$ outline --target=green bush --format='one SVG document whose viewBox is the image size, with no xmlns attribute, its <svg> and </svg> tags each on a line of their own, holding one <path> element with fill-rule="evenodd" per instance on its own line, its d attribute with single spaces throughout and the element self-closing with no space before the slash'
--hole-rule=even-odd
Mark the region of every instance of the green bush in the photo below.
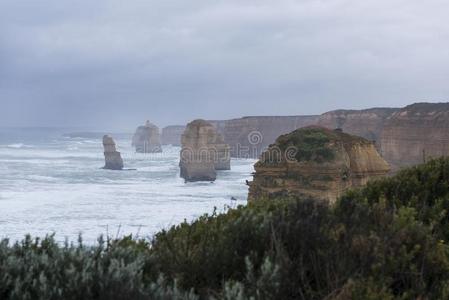
<svg viewBox="0 0 449 300">
<path fill-rule="evenodd" d="M 0 244 L 0 299 L 49 299 L 150 299 L 197 299 L 192 293 L 180 292 L 175 285 L 167 285 L 161 276 L 158 281 L 152 282 L 145 280 L 144 276 L 145 270 L 150 258 L 148 244 L 142 241 L 133 241 L 129 238 L 105 244 L 100 238 L 98 245 L 94 247 L 86 247 L 80 242 L 76 245 L 58 245 L 51 235 L 41 240 L 37 239 L 33 240 L 28 235 L 22 242 L 9 246 L 8 240 L 3 240 Z"/>
<path fill-rule="evenodd" d="M 332 206 L 312 199 L 270 201 L 257 201 L 245 207 L 229 210 L 226 214 L 205 216 L 191 223 L 186 222 L 159 233 L 150 241 L 138 241 L 129 237 L 114 241 L 100 242 L 96 246 L 88 247 L 81 244 L 60 246 L 50 236 L 42 240 L 33 240 L 28 237 L 22 242 L 11 245 L 6 241 L 0 242 L 0 299 L 449 299 L 449 159 L 437 159 L 423 165 L 405 170 L 395 176 L 370 183 L 365 188 L 348 192 Z"/>
<path fill-rule="evenodd" d="M 332 134 L 331 136 L 329 131 L 319 128 L 309 127 L 307 128 L 302 128 L 285 135 L 279 137 L 276 142 L 283 154 L 290 147 L 294 147 L 296 150 L 296 154 L 295 158 L 298 162 L 303 161 L 308 161 L 312 160 L 318 162 L 330 161 L 334 159 L 335 153 L 333 149 L 328 145 L 331 139 L 335 138 Z"/>
</svg>

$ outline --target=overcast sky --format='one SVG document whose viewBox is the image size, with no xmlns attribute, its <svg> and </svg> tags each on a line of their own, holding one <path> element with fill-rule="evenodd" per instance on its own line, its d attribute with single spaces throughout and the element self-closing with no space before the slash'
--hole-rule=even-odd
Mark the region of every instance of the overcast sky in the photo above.
<svg viewBox="0 0 449 300">
<path fill-rule="evenodd" d="M 249 115 L 282 115 L 315 114 L 338 108 L 363 108 L 377 106 L 401 106 L 418 101 L 440 102 L 449 100 L 449 1 L 441 0 L 165 0 L 0 0 L 0 126 L 81 126 L 116 129 L 131 128 L 148 119 L 161 126 L 186 122 L 194 118 L 223 119 Z"/>
</svg>

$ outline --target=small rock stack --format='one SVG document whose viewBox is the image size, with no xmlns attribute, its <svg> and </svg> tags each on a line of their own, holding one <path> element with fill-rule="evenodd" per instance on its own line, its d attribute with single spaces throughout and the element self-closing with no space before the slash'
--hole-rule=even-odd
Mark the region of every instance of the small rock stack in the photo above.
<svg viewBox="0 0 449 300">
<path fill-rule="evenodd" d="M 182 136 L 181 141 L 182 146 L 180 163 L 181 177 L 188 181 L 216 181 L 216 170 L 230 170 L 230 149 L 229 145 L 224 143 L 223 138 L 216 130 L 214 126 L 205 120 L 198 119 L 188 124 Z"/>
<path fill-rule="evenodd" d="M 132 140 L 132 146 L 136 148 L 136 152 L 141 153 L 161 153 L 162 151 L 159 128 L 155 125 L 146 120 L 146 124 L 137 128 Z"/>
<path fill-rule="evenodd" d="M 104 153 L 105 159 L 105 164 L 104 169 L 115 170 L 122 170 L 124 166 L 123 160 L 121 156 L 121 153 L 116 150 L 116 144 L 112 137 L 105 135 L 103 138 Z"/>
</svg>

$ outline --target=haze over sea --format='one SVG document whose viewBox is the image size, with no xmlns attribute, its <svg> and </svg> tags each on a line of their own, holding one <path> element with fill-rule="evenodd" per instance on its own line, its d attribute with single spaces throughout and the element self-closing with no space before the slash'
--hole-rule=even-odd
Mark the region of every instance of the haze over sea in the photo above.
<svg viewBox="0 0 449 300">
<path fill-rule="evenodd" d="M 179 147 L 165 146 L 163 154 L 136 154 L 131 146 L 131 135 L 121 134 L 116 137 L 116 141 L 125 161 L 125 168 L 136 169 L 128 171 L 110 171 L 101 169 L 104 164 L 103 147 L 100 137 L 80 138 L 69 138 L 62 135 L 72 130 L 61 128 L 2 128 L 0 132 L 0 238 L 8 238 L 12 240 L 20 240 L 27 234 L 41 237 L 54 232 L 57 240 L 62 242 L 67 238 L 71 241 L 75 241 L 81 233 L 85 243 L 94 243 L 100 234 L 114 237 L 132 234 L 147 237 L 158 231 L 179 223 L 185 219 L 191 220 L 205 213 L 213 213 L 215 206 L 219 212 L 227 208 L 246 203 L 248 189 L 244 181 L 250 179 L 255 160 L 243 159 L 232 159 L 232 171 L 220 171 L 215 183 L 185 183 L 179 176 Z M 231 200 L 232 196 L 238 200 Z"/>
</svg>

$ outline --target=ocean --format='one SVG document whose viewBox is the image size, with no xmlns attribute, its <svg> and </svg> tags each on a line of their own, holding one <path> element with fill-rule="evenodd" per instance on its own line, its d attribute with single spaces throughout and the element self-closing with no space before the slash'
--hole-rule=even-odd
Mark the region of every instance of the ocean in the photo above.
<svg viewBox="0 0 449 300">
<path fill-rule="evenodd" d="M 13 241 L 21 240 L 27 233 L 37 238 L 53 233 L 58 241 L 76 241 L 81 234 L 84 243 L 94 243 L 101 234 L 113 238 L 131 234 L 144 238 L 149 238 L 158 231 L 169 228 L 185 220 L 190 221 L 206 213 L 225 212 L 228 208 L 246 204 L 248 189 L 244 181 L 250 180 L 255 160 L 247 159 L 232 159 L 230 171 L 219 171 L 216 182 L 186 183 L 179 176 L 179 147 L 165 146 L 162 154 L 137 154 L 131 146 L 131 135 L 118 135 L 116 141 L 125 163 L 125 168 L 136 169 L 128 171 L 112 171 L 100 169 L 105 165 L 101 137 L 64 137 L 70 129 L 40 128 L 9 128 L 0 130 L 0 238 L 7 238 Z"/>
</svg>

